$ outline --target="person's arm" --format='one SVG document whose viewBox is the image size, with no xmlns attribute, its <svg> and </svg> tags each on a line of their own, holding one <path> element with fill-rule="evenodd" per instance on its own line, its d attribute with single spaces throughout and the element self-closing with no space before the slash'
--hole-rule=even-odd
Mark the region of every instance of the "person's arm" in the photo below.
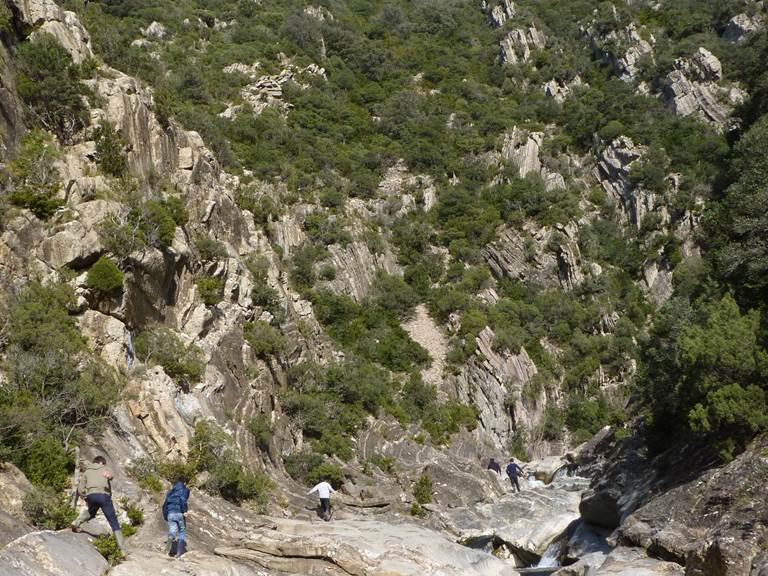
<svg viewBox="0 0 768 576">
<path fill-rule="evenodd" d="M 329 485 L 329 490 L 331 493 L 335 492 L 335 490 L 332 485 L 331 486 L 329 482 L 328 487 Z"/>
<path fill-rule="evenodd" d="M 113 474 L 107 469 L 105 469 L 102 473 L 103 477 L 110 481 L 113 479 Z"/>
<path fill-rule="evenodd" d="M 320 485 L 315 485 L 308 493 L 307 491 L 307 495 L 309 495 L 317 491 L 319 486 Z"/>
</svg>

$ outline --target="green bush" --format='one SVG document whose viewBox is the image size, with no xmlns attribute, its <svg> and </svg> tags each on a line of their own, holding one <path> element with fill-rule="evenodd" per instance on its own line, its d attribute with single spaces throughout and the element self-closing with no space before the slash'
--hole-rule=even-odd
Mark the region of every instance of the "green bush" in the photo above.
<svg viewBox="0 0 768 576">
<path fill-rule="evenodd" d="M 245 323 L 244 332 L 245 340 L 248 342 L 256 356 L 265 359 L 272 357 L 278 357 L 285 352 L 287 346 L 287 342 L 284 336 L 278 329 L 263 321 L 257 320 L 258 321 Z"/>
<path fill-rule="evenodd" d="M 190 444 L 188 463 L 197 472 L 208 472 L 209 476 L 204 487 L 227 500 L 238 504 L 248 500 L 261 508 L 265 507 L 273 484 L 267 475 L 250 469 L 244 465 L 233 439 L 212 422 L 202 421 L 196 424 L 194 435 Z"/>
<path fill-rule="evenodd" d="M 120 393 L 122 382 L 120 375 L 100 359 L 90 354 L 70 312 L 74 302 L 73 290 L 67 285 L 29 283 L 19 293 L 0 303 L 0 314 L 3 318 L 5 344 L 2 368 L 6 377 L 0 393 L 0 419 L 3 423 L 3 433 L 0 437 L 0 455 L 17 465 L 34 483 L 61 488 L 67 485 L 67 477 L 73 468 L 71 454 L 63 439 L 71 446 L 80 441 L 88 434 L 97 434 L 108 420 Z"/>
<path fill-rule="evenodd" d="M 96 162 L 104 173 L 117 178 L 121 178 L 127 173 L 128 167 L 126 156 L 126 143 L 120 131 L 116 129 L 108 120 L 102 120 L 100 124 L 95 131 L 94 136 L 96 148 Z"/>
<path fill-rule="evenodd" d="M 7 176 L 6 183 L 8 190 L 8 199 L 12 204 L 28 209 L 39 218 L 47 219 L 64 203 L 56 197 L 61 185 L 54 163 L 59 154 L 54 143 L 48 134 L 41 130 L 37 129 L 29 132 L 22 141 L 16 157 L 7 166 Z"/>
<path fill-rule="evenodd" d="M 110 566 L 117 566 L 124 558 L 123 554 L 115 538 L 113 533 L 99 535 L 92 540 L 92 544 L 96 549 L 108 562 Z"/>
<path fill-rule="evenodd" d="M 32 112 L 30 120 L 32 124 L 38 124 L 57 135 L 61 142 L 69 142 L 76 132 L 87 125 L 88 119 L 87 108 L 83 98 L 86 92 L 84 86 L 80 83 L 79 68 L 73 64 L 71 57 L 67 51 L 50 33 L 37 34 L 32 41 L 22 43 L 18 48 L 17 55 L 18 70 L 17 87 L 19 95 Z"/>
<path fill-rule="evenodd" d="M 291 477 L 305 484 L 314 485 L 324 480 L 329 482 L 334 488 L 338 489 L 344 483 L 344 476 L 342 470 L 336 465 L 324 459 L 322 455 L 312 452 L 299 452 L 284 457 L 284 461 L 285 469 Z"/>
<path fill-rule="evenodd" d="M 198 252 L 200 259 L 204 261 L 215 261 L 223 259 L 227 257 L 226 247 L 222 243 L 207 235 L 203 234 L 199 234 L 194 237 L 194 244 Z"/>
<path fill-rule="evenodd" d="M 198 382 L 202 376 L 204 368 L 202 360 L 202 350 L 194 344 L 185 345 L 175 333 L 166 327 L 157 327 L 152 329 L 141 332 L 134 340 L 134 349 L 137 357 L 146 364 L 162 366 L 167 375 L 175 379 L 185 386 Z"/>
<path fill-rule="evenodd" d="M 201 299 L 206 306 L 214 306 L 221 302 L 223 295 L 223 284 L 221 278 L 212 276 L 202 276 L 196 279 L 195 284 Z"/>
<path fill-rule="evenodd" d="M 70 506 L 65 496 L 49 487 L 36 487 L 24 496 L 21 508 L 31 524 L 41 529 L 50 530 L 60 530 L 66 528 L 75 520 L 77 513 L 75 509 Z"/>
<path fill-rule="evenodd" d="M 107 296 L 122 290 L 124 277 L 123 274 L 115 262 L 106 256 L 101 256 L 91 268 L 88 273 L 86 282 L 88 287 L 103 295 Z"/>
<path fill-rule="evenodd" d="M 273 433 L 273 428 L 268 416 L 265 414 L 259 414 L 251 418 L 248 422 L 247 427 L 249 431 L 254 437 L 260 449 L 264 452 L 268 452 Z"/>
<path fill-rule="evenodd" d="M 433 483 L 431 477 L 425 472 L 423 472 L 413 487 L 413 492 L 416 502 L 421 505 L 427 504 L 432 502 Z"/>
</svg>

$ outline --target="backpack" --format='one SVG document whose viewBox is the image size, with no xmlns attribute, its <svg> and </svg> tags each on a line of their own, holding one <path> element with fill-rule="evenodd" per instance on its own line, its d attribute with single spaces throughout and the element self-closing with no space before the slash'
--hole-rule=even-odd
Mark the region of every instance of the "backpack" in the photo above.
<svg viewBox="0 0 768 576">
<path fill-rule="evenodd" d="M 167 492 L 163 506 L 163 518 L 167 521 L 168 514 L 171 512 L 176 512 L 185 513 L 187 510 L 187 501 L 189 494 L 189 489 L 183 484 L 176 484 Z"/>
</svg>

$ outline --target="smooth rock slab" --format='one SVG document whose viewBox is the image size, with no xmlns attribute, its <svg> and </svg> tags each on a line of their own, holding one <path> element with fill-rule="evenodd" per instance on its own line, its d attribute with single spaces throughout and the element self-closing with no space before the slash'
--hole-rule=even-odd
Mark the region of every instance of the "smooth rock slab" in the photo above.
<svg viewBox="0 0 768 576">
<path fill-rule="evenodd" d="M 508 495 L 496 502 L 478 504 L 470 508 L 459 508 L 447 510 L 441 515 L 448 527 L 463 539 L 493 536 L 508 544 L 520 559 L 527 562 L 534 561 L 543 554 L 550 543 L 564 532 L 569 525 L 579 518 L 580 487 L 576 479 L 568 479 L 568 486 L 563 486 L 558 482 L 543 488 L 539 487 Z"/>
<path fill-rule="evenodd" d="M 491 555 L 456 544 L 438 533 L 411 523 L 391 524 L 368 520 L 352 520 L 323 523 L 275 519 L 275 529 L 259 529 L 236 546 L 218 548 L 215 553 L 228 558 L 251 561 L 268 569 L 313 575 L 401 576 L 514 576 L 518 574 L 510 565 Z"/>
<path fill-rule="evenodd" d="M 102 576 L 107 572 L 109 565 L 90 543 L 86 536 L 67 532 L 42 531 L 30 533 L 10 543 L 0 551 L 0 576 Z"/>
<path fill-rule="evenodd" d="M 589 574 L 596 576 L 683 576 L 685 569 L 676 563 L 661 561 L 648 557 L 645 551 L 641 549 L 618 548 L 610 553 L 606 560 L 595 572 Z"/>
<path fill-rule="evenodd" d="M 162 554 L 143 551 L 131 551 L 129 557 L 119 565 L 110 571 L 109 576 L 257 576 L 272 576 L 275 572 L 267 572 L 252 566 L 234 562 L 226 558 L 209 555 L 194 551 L 186 554 L 180 559 L 171 558 Z"/>
</svg>

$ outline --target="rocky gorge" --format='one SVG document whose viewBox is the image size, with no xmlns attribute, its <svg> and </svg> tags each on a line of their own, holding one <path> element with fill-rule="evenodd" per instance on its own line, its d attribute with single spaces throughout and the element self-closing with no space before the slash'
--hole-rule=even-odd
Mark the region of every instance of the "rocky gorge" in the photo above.
<svg viewBox="0 0 768 576">
<path fill-rule="evenodd" d="M 497 131 L 479 148 L 471 131 L 481 120 L 453 110 L 440 128 L 462 133 L 458 146 L 472 170 L 432 173 L 424 160 L 389 158 L 366 193 L 332 194 L 353 188 L 354 178 L 329 165 L 312 175 L 254 173 L 259 162 L 226 163 L 220 143 L 203 123 L 194 131 L 180 108 L 169 114 L 167 89 L 112 66 L 102 54 L 103 30 L 87 29 L 88 3 L 41 0 L 2 0 L 0 120 L 3 202 L 0 212 L 0 352 L 0 576 L 261 575 L 610 575 L 763 576 L 768 573 L 766 513 L 762 491 L 768 466 L 765 437 L 759 435 L 732 459 L 718 460 L 694 443 L 674 442 L 653 453 L 646 440 L 644 414 L 631 414 L 639 344 L 651 309 L 668 303 L 696 272 L 705 191 L 638 132 L 611 123 L 588 133 L 595 147 L 574 149 L 549 112 L 543 121 L 490 122 Z M 646 81 L 644 68 L 660 48 L 654 35 L 613 6 L 607 23 L 596 12 L 575 31 L 592 58 L 671 115 L 719 135 L 737 129 L 736 112 L 750 96 L 705 46 L 673 60 L 665 74 Z M 225 130 L 255 122 L 260 135 L 276 132 L 271 122 L 289 122 L 319 88 L 337 79 L 334 29 L 341 7 L 301 5 L 288 29 L 310 30 L 294 42 L 317 43 L 316 61 L 280 53 L 260 63 L 240 53 L 216 62 L 233 89 L 212 109 Z M 523 75 L 564 53 L 555 26 L 535 18 L 531 3 L 502 1 L 470 5 L 482 27 L 492 73 L 518 83 L 498 100 L 510 100 L 522 86 L 539 95 L 542 109 L 575 106 L 596 76 L 570 73 L 529 82 Z M 99 454 L 108 456 L 121 521 L 133 525 L 130 510 L 142 511 L 120 562 L 93 547 L 110 530 L 100 515 L 76 535 L 31 505 L 47 487 L 33 457 L 67 471 L 54 502 L 69 501 L 79 466 Z M 12 331 L 39 321 L 41 313 L 14 313 L 30 285 L 43 287 L 31 303 L 57 301 L 45 287 L 66 289 L 61 326 L 74 347 L 66 378 L 78 392 L 48 454 L 24 417 L 72 392 L 65 383 L 57 395 L 27 396 L 42 365 L 42 391 L 54 387 L 60 342 L 38 358 Z M 129 52 L 160 62 L 187 35 L 204 54 L 239 23 L 198 6 L 184 19 L 146 22 Z M 47 53 L 77 66 L 78 112 L 61 123 L 42 121 L 44 106 L 31 104 L 30 70 L 39 65 L 23 49 L 51 38 Z M 192 466 L 188 553 L 176 561 L 164 554 L 165 524 L 160 510 L 169 475 L 162 466 Z M 373 108 L 370 124 L 405 139 L 395 112 L 429 125 L 426 113 L 405 99 Z M 464 187 L 487 187 L 488 207 L 455 228 L 436 231 L 435 214 L 470 213 L 471 206 L 450 198 Z M 727 20 L 722 41 L 741 45 L 762 28 L 761 6 Z M 336 485 L 333 521 L 320 520 L 307 485 L 330 473 Z M 521 493 L 485 466 L 489 456 L 506 460 L 512 454 L 527 467 Z M 433 73 L 409 75 L 408 99 L 440 97 Z M 101 289 L 92 271 L 107 259 L 119 272 L 118 288 Z M 368 380 L 396 390 L 387 399 L 348 383 Z M 105 409 L 90 413 L 115 380 L 121 389 Z M 236 467 L 235 478 L 220 479 L 217 460 Z M 408 310 L 379 321 L 372 311 L 388 308 Z M 386 154 L 375 150 L 354 160 L 363 166 Z M 619 229 L 633 251 L 622 262 Z M 199 465 L 207 437 L 214 462 Z M 95 393 L 86 386 L 90 367 L 96 370 Z M 483 89 L 463 81 L 464 98 Z M 244 18 L 261 3 L 238 4 Z M 390 27 L 406 26 L 385 10 Z M 333 370 L 338 366 L 356 370 L 351 378 Z M 536 201 L 514 191 L 525 184 Z M 198 86 L 192 73 L 178 86 Z M 44 332 L 26 340 L 49 342 Z M 590 301 L 580 309 L 569 298 Z M 301 115 L 307 126 L 323 123 Z"/>
</svg>

